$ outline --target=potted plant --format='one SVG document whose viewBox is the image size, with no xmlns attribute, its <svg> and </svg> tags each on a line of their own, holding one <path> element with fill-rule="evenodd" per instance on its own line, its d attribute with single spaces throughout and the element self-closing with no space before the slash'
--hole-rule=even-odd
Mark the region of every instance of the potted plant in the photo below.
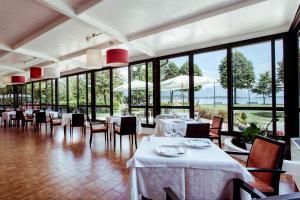
<svg viewBox="0 0 300 200">
<path fill-rule="evenodd" d="M 252 122 L 251 124 L 250 122 L 250 126 L 243 130 L 242 135 L 246 145 L 246 149 L 249 150 L 250 150 L 254 141 L 255 136 L 261 133 L 261 129 L 257 127 L 257 124 Z"/>
</svg>

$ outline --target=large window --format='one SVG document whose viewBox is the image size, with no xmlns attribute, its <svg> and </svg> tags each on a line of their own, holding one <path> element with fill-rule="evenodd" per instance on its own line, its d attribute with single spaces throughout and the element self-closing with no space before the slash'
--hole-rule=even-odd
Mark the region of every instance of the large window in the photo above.
<svg viewBox="0 0 300 200">
<path fill-rule="evenodd" d="M 40 82 L 34 82 L 33 85 L 33 108 L 36 109 L 40 109 L 41 103 L 41 97 Z"/>
<path fill-rule="evenodd" d="M 46 81 L 42 81 L 40 82 L 41 88 L 40 87 L 41 97 L 41 107 L 42 109 L 46 109 L 47 107 L 47 92 Z"/>
<path fill-rule="evenodd" d="M 78 103 L 80 111 L 80 112 L 85 113 L 87 113 L 87 82 L 87 78 L 86 80 L 87 74 L 81 74 L 79 75 L 78 76 L 78 98 L 79 102 Z"/>
<path fill-rule="evenodd" d="M 99 119 L 106 119 L 106 117 L 110 115 L 110 71 L 108 70 L 103 70 L 95 73 L 95 84 L 96 100 L 96 118 Z"/>
<path fill-rule="evenodd" d="M 123 115 L 127 115 L 129 113 L 128 106 L 128 68 L 126 67 L 124 68 L 120 68 L 114 69 L 112 70 L 113 74 L 113 114 L 119 116 Z"/>
<path fill-rule="evenodd" d="M 227 50 L 220 50 L 204 53 L 194 54 L 194 63 L 193 67 L 194 75 L 194 105 L 195 117 L 200 118 L 205 122 L 211 122 L 213 116 L 219 116 L 223 117 L 223 131 L 228 130 L 228 121 L 227 98 L 228 98 L 227 91 Z"/>
<path fill-rule="evenodd" d="M 179 57 L 167 59 L 160 60 L 160 99 L 161 113 L 164 114 L 189 115 L 189 110 L 183 109 L 181 108 L 185 108 L 189 109 L 189 64 L 188 56 Z"/>
<path fill-rule="evenodd" d="M 131 114 L 140 118 L 141 122 L 145 124 L 153 124 L 153 70 L 153 66 L 152 62 L 144 62 L 139 64 L 131 65 L 130 68 L 130 76 L 131 80 L 130 84 L 131 100 Z"/>
<path fill-rule="evenodd" d="M 77 86 L 77 76 L 70 76 L 72 77 L 68 77 L 68 82 L 69 80 L 68 84 L 69 90 L 68 88 L 69 92 L 69 101 L 68 103 L 69 107 L 69 111 L 72 112 L 76 111 L 77 107 L 77 94 L 78 96 L 77 91 L 78 87 Z"/>
<path fill-rule="evenodd" d="M 64 112 L 66 112 L 67 106 L 67 78 L 65 77 L 61 78 L 59 78 L 58 81 L 58 109 L 59 109 Z M 63 109 L 65 110 L 62 110 Z"/>
</svg>

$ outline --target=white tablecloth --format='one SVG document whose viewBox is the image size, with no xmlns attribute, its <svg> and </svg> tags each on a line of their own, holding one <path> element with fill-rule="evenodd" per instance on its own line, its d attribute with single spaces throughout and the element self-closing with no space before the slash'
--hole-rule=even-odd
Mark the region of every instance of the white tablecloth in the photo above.
<svg viewBox="0 0 300 200">
<path fill-rule="evenodd" d="M 185 136 L 187 127 L 187 124 L 198 123 L 202 123 L 199 121 L 191 119 L 187 120 L 177 119 L 157 119 L 156 126 L 155 124 L 154 134 L 157 136 L 168 136 L 168 133 L 172 132 L 172 129 L 176 129 L 182 136 Z"/>
<path fill-rule="evenodd" d="M 155 149 L 160 145 L 173 143 L 180 144 L 185 140 L 189 140 L 187 138 L 152 137 L 151 140 L 144 138 L 138 148 L 134 156 L 127 163 L 127 167 L 131 168 L 130 179 L 130 200 L 138 200 L 139 194 L 151 199 L 160 200 L 165 199 L 165 194 L 162 187 L 170 187 L 179 195 L 180 199 L 195 200 L 232 199 L 233 186 L 232 179 L 239 178 L 247 182 L 253 181 L 252 175 L 239 163 L 214 144 L 211 147 L 203 149 L 190 149 L 189 153 L 181 157 L 164 157 L 157 154 Z M 244 199 L 248 199 L 250 196 L 244 196 Z"/>
<path fill-rule="evenodd" d="M 3 112 L 2 115 L 2 121 L 4 121 L 8 122 L 10 119 L 10 115 L 14 115 L 17 113 L 14 111 L 10 111 L 8 112 Z"/>
<path fill-rule="evenodd" d="M 116 123 L 120 125 L 121 124 L 121 120 L 122 116 L 110 116 L 106 118 L 106 122 L 108 123 L 109 132 L 112 133 L 113 133 L 113 123 Z M 137 134 L 143 133 L 142 132 L 142 128 L 141 121 L 138 117 L 137 120 L 137 128 L 136 126 Z"/>
</svg>

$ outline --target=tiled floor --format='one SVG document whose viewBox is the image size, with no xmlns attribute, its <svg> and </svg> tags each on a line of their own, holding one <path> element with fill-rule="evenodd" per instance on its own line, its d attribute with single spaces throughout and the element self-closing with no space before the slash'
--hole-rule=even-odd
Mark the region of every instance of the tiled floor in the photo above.
<svg viewBox="0 0 300 200">
<path fill-rule="evenodd" d="M 99 199 L 106 200 L 110 199 L 119 200 L 124 200 L 128 199 L 128 185 L 129 171 L 126 167 L 126 161 L 133 155 L 134 151 L 130 147 L 129 142 L 125 137 L 123 140 L 123 149 L 121 153 L 118 140 L 116 152 L 111 146 L 104 143 L 104 134 L 97 134 L 93 141 L 92 148 L 88 147 L 89 135 L 88 133 L 85 139 L 78 131 L 74 131 L 73 139 L 71 138 L 68 131 L 65 138 L 62 128 L 58 128 L 51 137 L 48 127 L 48 134 L 45 133 L 45 127 L 42 127 L 42 132 L 35 132 L 30 128 L 24 132 L 21 128 L 0 128 L 0 199 L 11 200 L 22 199 L 26 200 L 39 199 L 84 199 L 88 200 Z M 290 177 L 283 177 L 281 184 L 281 193 L 287 193 L 292 191 L 291 186 L 292 186 Z"/>
<path fill-rule="evenodd" d="M 51 136 L 49 132 L 45 134 L 45 127 L 42 127 L 42 133 L 35 132 L 29 128 L 26 132 L 21 131 L 22 129 L 15 128 L 9 129 L 0 128 L 0 199 L 25 199 L 86 199 L 90 200 L 95 199 L 128 199 L 127 194 L 127 190 L 129 171 L 126 167 L 126 162 L 134 153 L 130 150 L 128 140 L 123 139 L 123 149 L 121 154 L 118 144 L 115 153 L 112 147 L 104 144 L 104 135 L 100 133 L 95 137 L 91 150 L 88 143 L 89 133 L 85 139 L 79 132 L 74 132 L 73 138 L 70 138 L 69 134 L 64 138 L 63 129 L 59 129 Z"/>
</svg>

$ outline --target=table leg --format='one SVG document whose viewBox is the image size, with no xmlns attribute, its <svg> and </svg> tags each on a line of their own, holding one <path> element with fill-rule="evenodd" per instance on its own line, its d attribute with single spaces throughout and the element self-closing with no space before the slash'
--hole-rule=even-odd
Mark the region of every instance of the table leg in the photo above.
<svg viewBox="0 0 300 200">
<path fill-rule="evenodd" d="M 66 125 L 64 125 L 64 136 L 66 136 Z"/>
</svg>

